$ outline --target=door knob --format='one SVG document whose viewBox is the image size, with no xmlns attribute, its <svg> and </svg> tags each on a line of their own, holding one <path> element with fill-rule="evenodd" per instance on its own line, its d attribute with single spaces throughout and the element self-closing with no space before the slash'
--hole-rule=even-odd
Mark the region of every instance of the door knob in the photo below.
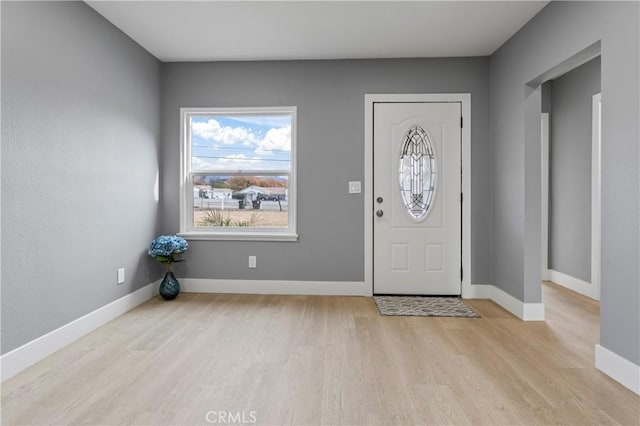
<svg viewBox="0 0 640 426">
<path fill-rule="evenodd" d="M 377 197 L 376 202 L 377 200 L 377 203 L 381 204 L 383 202 L 383 198 L 381 197 Z"/>
<path fill-rule="evenodd" d="M 383 215 L 383 211 L 381 210 L 377 210 L 376 212 L 376 216 L 378 217 L 382 217 Z"/>
</svg>

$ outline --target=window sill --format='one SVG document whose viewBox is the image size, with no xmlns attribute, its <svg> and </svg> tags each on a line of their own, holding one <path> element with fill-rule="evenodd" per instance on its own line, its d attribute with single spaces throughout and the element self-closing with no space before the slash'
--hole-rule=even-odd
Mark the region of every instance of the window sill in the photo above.
<svg viewBox="0 0 640 426">
<path fill-rule="evenodd" d="M 203 232 L 190 231 L 176 234 L 188 240 L 235 241 L 275 241 L 294 242 L 298 240 L 298 234 L 270 233 L 219 233 Z"/>
</svg>

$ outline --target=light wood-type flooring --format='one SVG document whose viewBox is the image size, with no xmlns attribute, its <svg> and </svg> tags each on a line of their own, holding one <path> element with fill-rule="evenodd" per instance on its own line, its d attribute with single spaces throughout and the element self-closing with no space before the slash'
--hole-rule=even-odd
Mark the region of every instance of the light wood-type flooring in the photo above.
<svg viewBox="0 0 640 426">
<path fill-rule="evenodd" d="M 547 318 L 546 322 L 523 322 L 488 300 L 467 301 L 483 318 L 380 317 L 371 298 L 292 296 L 183 294 L 175 301 L 151 300 L 79 340 L 2 384 L 2 424 L 163 424 L 182 425 L 234 423 L 277 425 L 284 424 L 371 425 L 404 424 L 410 425 L 615 424 L 638 425 L 640 421 L 640 398 L 594 368 L 594 345 L 599 339 L 599 307 L 595 302 L 549 283 L 542 287 Z"/>
</svg>

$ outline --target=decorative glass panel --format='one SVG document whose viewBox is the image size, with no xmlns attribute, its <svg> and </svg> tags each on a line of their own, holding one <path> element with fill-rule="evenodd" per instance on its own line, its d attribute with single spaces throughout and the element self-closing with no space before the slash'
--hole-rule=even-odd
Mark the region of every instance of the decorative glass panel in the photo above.
<svg viewBox="0 0 640 426">
<path fill-rule="evenodd" d="M 436 187 L 436 163 L 434 147 L 426 132 L 420 126 L 414 126 L 408 130 L 401 145 L 401 150 L 399 164 L 399 181 L 402 200 L 411 218 L 416 221 L 424 220 L 430 211 Z"/>
</svg>

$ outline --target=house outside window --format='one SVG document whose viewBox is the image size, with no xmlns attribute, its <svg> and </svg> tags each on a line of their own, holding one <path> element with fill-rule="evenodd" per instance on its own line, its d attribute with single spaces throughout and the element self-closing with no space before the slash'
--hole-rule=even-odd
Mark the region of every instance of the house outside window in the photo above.
<svg viewBox="0 0 640 426">
<path fill-rule="evenodd" d="M 180 234 L 191 239 L 270 240 L 297 241 L 296 215 L 296 107 L 263 107 L 259 108 L 181 108 L 181 194 Z"/>
</svg>

